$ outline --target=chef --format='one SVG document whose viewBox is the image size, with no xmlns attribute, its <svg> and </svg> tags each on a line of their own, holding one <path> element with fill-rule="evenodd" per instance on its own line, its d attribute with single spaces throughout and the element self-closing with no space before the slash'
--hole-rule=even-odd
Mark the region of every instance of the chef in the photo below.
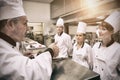
<svg viewBox="0 0 120 80">
<path fill-rule="evenodd" d="M 93 70 L 94 71 L 100 74 L 100 76 L 101 80 L 120 80 L 120 44 L 113 39 L 113 35 L 120 30 L 120 13 L 119 11 L 115 11 L 109 15 L 99 26 L 97 31 L 98 37 L 98 38 L 102 40 L 101 42 L 97 42 L 93 47 L 94 60 L 92 61 L 94 61 L 94 65 Z"/>
<path fill-rule="evenodd" d="M 64 32 L 64 22 L 62 18 L 59 18 L 57 21 L 56 25 L 57 29 L 57 32 L 54 37 L 55 41 L 55 42 L 59 48 L 59 55 L 55 58 L 69 58 L 67 57 L 71 54 L 72 48 L 72 41 L 70 35 L 69 35 Z"/>
<path fill-rule="evenodd" d="M 51 62 L 52 64 L 52 58 L 53 56 L 57 56 L 58 51 L 59 51 L 57 46 L 53 45 L 55 44 L 50 45 L 50 48 L 49 48 L 44 52 L 39 55 L 34 59 L 30 59 L 27 57 L 23 56 L 21 52 L 18 51 L 18 49 L 16 49 L 16 42 L 20 42 L 20 41 L 24 40 L 26 31 L 27 29 L 27 20 L 26 15 L 24 12 L 22 5 L 22 0 L 0 0 L 0 80 L 50 80 L 52 69 Z"/>
<path fill-rule="evenodd" d="M 81 65 L 82 65 L 90 69 L 92 69 L 92 49 L 90 45 L 86 43 L 85 42 L 85 37 L 87 24 L 84 22 L 79 22 L 78 25 L 77 31 L 75 37 L 76 38 L 76 42 L 73 46 L 73 55 L 72 60 L 80 64 Z"/>
</svg>

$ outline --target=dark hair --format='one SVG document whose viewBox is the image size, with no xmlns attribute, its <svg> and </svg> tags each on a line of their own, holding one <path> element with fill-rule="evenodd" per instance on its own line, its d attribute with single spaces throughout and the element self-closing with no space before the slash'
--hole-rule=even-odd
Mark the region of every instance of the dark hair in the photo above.
<svg viewBox="0 0 120 80">
<path fill-rule="evenodd" d="M 108 23 L 104 21 L 98 26 L 106 27 L 105 28 L 109 31 L 114 31 L 114 28 L 112 27 L 113 26 Z"/>
</svg>

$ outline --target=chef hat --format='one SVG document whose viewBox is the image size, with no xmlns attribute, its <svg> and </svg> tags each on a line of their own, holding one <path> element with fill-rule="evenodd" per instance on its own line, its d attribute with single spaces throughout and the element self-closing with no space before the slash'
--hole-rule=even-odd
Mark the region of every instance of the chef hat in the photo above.
<svg viewBox="0 0 120 80">
<path fill-rule="evenodd" d="M 64 26 L 64 22 L 62 18 L 59 18 L 57 21 L 56 26 Z"/>
<path fill-rule="evenodd" d="M 0 20 L 12 18 L 23 16 L 25 16 L 25 13 L 22 6 L 22 0 L 1 0 L 0 3 L 1 3 L 0 6 Z"/>
<path fill-rule="evenodd" d="M 105 22 L 109 23 L 114 29 L 114 33 L 115 33 L 120 30 L 120 12 L 118 11 L 113 12 L 110 16 L 108 16 L 105 20 Z"/>
<path fill-rule="evenodd" d="M 78 24 L 77 33 L 86 33 L 86 28 L 87 24 L 83 22 L 79 22 Z"/>
</svg>

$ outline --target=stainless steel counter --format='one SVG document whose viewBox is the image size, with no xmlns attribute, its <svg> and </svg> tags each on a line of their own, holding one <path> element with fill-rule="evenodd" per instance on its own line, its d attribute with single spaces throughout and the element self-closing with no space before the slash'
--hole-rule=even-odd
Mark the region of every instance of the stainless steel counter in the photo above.
<svg viewBox="0 0 120 80">
<path fill-rule="evenodd" d="M 83 67 L 85 66 L 79 65 L 79 64 L 75 62 L 70 59 L 63 59 L 65 60 L 60 59 L 58 60 L 53 60 L 53 72 L 51 78 L 51 80 L 100 80 L 100 78 L 99 74 L 96 73 L 92 71 L 87 68 Z"/>
</svg>

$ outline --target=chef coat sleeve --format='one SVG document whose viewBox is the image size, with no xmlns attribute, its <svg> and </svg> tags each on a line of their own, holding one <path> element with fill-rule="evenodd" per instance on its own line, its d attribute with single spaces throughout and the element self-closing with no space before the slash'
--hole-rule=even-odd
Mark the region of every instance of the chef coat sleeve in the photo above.
<svg viewBox="0 0 120 80">
<path fill-rule="evenodd" d="M 67 36 L 69 37 L 65 40 L 68 40 L 64 43 L 67 45 L 68 50 L 68 54 L 71 55 L 72 55 L 72 41 L 70 36 Z"/>
<path fill-rule="evenodd" d="M 87 49 L 88 57 L 88 59 L 89 69 L 91 69 L 92 71 L 93 67 L 93 55 L 91 46 L 90 45 Z"/>
<path fill-rule="evenodd" d="M 15 52 L 12 53 L 12 52 L 1 54 L 1 56 L 2 56 L 0 60 L 1 60 L 0 63 L 0 79 L 2 76 L 2 78 L 6 77 L 4 78 L 8 78 L 5 76 L 10 76 L 8 77 L 9 79 L 10 80 L 50 80 L 50 78 L 52 71 L 51 60 L 52 62 L 51 55 L 48 50 L 47 52 L 45 52 L 39 55 L 34 59 L 30 59 L 27 57 L 20 55 L 16 54 L 12 54 Z"/>
</svg>

